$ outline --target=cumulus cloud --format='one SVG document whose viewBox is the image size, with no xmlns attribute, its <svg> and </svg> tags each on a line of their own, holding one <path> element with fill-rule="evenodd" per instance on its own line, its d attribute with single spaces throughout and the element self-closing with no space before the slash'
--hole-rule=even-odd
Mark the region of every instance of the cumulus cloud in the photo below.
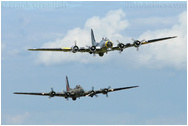
<svg viewBox="0 0 188 126">
<path fill-rule="evenodd" d="M 139 65 L 143 66 L 158 67 L 162 67 L 166 66 L 175 67 L 179 69 L 186 68 L 187 60 L 187 30 L 186 32 L 187 24 L 187 14 L 185 11 L 178 16 L 179 21 L 178 24 L 172 26 L 172 28 L 168 29 L 161 29 L 154 31 L 147 31 L 140 35 L 139 39 L 143 39 L 144 38 L 148 39 L 157 38 L 168 36 L 177 36 L 177 38 L 160 42 L 156 44 L 151 44 L 147 45 L 147 48 L 144 48 L 139 55 L 136 56 L 136 58 L 139 63 Z"/>
<path fill-rule="evenodd" d="M 156 24 L 161 25 L 167 25 L 165 26 L 174 25 L 172 24 L 177 23 L 177 21 L 173 19 L 177 18 L 175 17 L 161 17 L 163 18 L 159 17 L 147 17 L 149 18 L 143 17 L 145 18 L 139 18 L 136 20 L 134 20 L 134 23 L 137 23 L 137 27 L 139 25 L 150 26 L 154 26 L 155 28 Z"/>
<path fill-rule="evenodd" d="M 88 53 L 80 54 L 82 53 L 71 54 L 73 53 L 51 52 L 40 52 L 38 56 L 37 62 L 47 65 L 71 62 L 74 61 L 84 63 L 104 63 L 108 61 L 113 60 L 121 61 L 121 63 L 130 62 L 135 62 L 131 65 L 155 67 L 159 68 L 168 66 L 178 68 L 186 68 L 186 54 L 187 36 L 186 38 L 187 33 L 186 29 L 187 25 L 187 13 L 183 11 L 177 18 L 179 22 L 168 29 L 160 29 L 153 31 L 145 31 L 142 35 L 138 36 L 139 40 L 146 39 L 153 39 L 162 37 L 175 36 L 179 36 L 175 39 L 167 40 L 152 44 L 144 45 L 141 48 L 139 52 L 134 52 L 126 49 L 126 54 L 119 56 L 114 57 L 115 53 L 110 53 L 102 58 L 98 56 L 94 57 Z M 108 12 L 104 17 L 94 16 L 88 19 L 85 24 L 83 28 L 78 27 L 68 31 L 65 37 L 56 40 L 52 42 L 45 43 L 42 47 L 66 47 L 64 46 L 70 47 L 74 45 L 74 41 L 77 40 L 77 45 L 82 47 L 87 45 L 91 45 L 90 30 L 91 28 L 94 29 L 95 35 L 96 40 L 100 41 L 102 37 L 107 37 L 113 41 L 116 41 L 117 39 L 126 41 L 126 40 L 130 42 L 131 37 L 122 35 L 121 32 L 127 28 L 130 24 L 126 18 L 125 13 L 121 10 L 113 10 Z M 150 19 L 153 20 L 152 16 Z M 160 17 L 156 18 L 159 20 Z M 153 23 L 158 23 L 157 21 Z M 164 21 L 167 23 L 167 20 Z M 171 17 L 168 18 L 171 19 Z M 137 49 L 132 49 L 135 50 Z"/>
<path fill-rule="evenodd" d="M 127 20 L 125 20 L 125 15 L 123 11 L 121 10 L 113 10 L 115 11 L 110 11 L 103 17 L 102 18 L 97 16 L 92 17 L 87 20 L 84 27 L 80 28 L 78 27 L 68 31 L 64 38 L 60 38 L 52 42 L 45 43 L 42 47 L 60 47 L 64 46 L 71 47 L 74 45 L 74 41 L 76 40 L 78 46 L 85 47 L 86 45 L 90 46 L 91 44 L 91 38 L 90 31 L 91 27 L 94 30 L 95 34 L 95 39 L 99 41 L 101 40 L 101 38 L 106 36 L 111 39 L 112 38 L 118 38 L 116 37 L 122 38 L 122 35 L 119 33 L 123 30 L 129 25 Z M 40 52 L 38 57 L 37 62 L 42 63 L 47 65 L 61 63 L 65 63 L 69 62 L 76 61 L 83 63 L 88 63 L 104 62 L 108 60 L 109 60 L 110 56 L 108 55 L 102 58 L 97 56 L 95 57 L 91 56 L 89 53 L 85 54 L 78 53 L 74 54 L 70 53 L 66 53 L 56 52 L 57 53 L 51 52 Z"/>
</svg>

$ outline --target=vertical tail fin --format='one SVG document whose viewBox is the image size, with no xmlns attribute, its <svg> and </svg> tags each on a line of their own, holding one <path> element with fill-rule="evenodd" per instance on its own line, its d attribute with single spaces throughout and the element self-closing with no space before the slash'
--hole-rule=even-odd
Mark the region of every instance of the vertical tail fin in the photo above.
<svg viewBox="0 0 188 126">
<path fill-rule="evenodd" d="M 96 44 L 95 38 L 94 35 L 92 28 L 91 30 L 91 36 L 92 46 L 95 46 Z"/>
<path fill-rule="evenodd" d="M 70 90 L 68 78 L 66 75 L 66 91 L 69 91 Z"/>
</svg>

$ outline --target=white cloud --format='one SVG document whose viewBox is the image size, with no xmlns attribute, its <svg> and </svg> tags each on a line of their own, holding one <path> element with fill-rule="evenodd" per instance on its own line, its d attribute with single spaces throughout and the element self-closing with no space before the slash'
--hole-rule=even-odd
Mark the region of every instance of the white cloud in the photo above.
<svg viewBox="0 0 188 126">
<path fill-rule="evenodd" d="M 173 25 L 175 23 L 177 23 L 175 15 L 174 17 L 150 17 L 146 18 L 145 16 L 145 18 L 141 18 L 134 20 L 133 19 L 134 23 L 137 23 L 137 27 L 139 25 L 150 26 L 154 26 L 155 28 L 156 24 L 159 25 L 168 25 L 166 26 Z"/>
<path fill-rule="evenodd" d="M 112 36 L 119 37 L 123 37 L 118 33 L 121 31 L 127 27 L 128 27 L 128 21 L 124 19 L 125 15 L 123 11 L 121 10 L 116 10 L 112 11 L 109 11 L 105 16 L 101 18 L 97 16 L 92 17 L 87 20 L 85 24 L 84 28 L 75 28 L 71 30 L 69 30 L 64 38 L 57 39 L 56 41 L 52 42 L 45 43 L 42 47 L 58 47 L 65 46 L 70 47 L 74 45 L 74 41 L 76 40 L 78 46 L 84 47 L 87 45 L 91 45 L 90 28 L 94 29 L 96 41 L 100 41 L 102 37 L 106 36 L 110 38 L 114 37 Z M 111 57 L 108 55 L 102 58 L 97 56 L 95 57 L 91 56 L 89 53 L 85 54 L 78 53 L 74 54 L 70 53 L 55 52 L 40 52 L 38 57 L 37 62 L 42 63 L 47 65 L 61 63 L 65 63 L 75 61 L 86 63 L 91 62 L 89 63 L 104 62 L 106 61 Z"/>
<path fill-rule="evenodd" d="M 168 29 L 160 29 L 153 31 L 147 31 L 143 33 L 143 34 L 139 36 L 139 40 L 146 39 L 146 40 L 151 39 L 170 36 L 178 36 L 177 38 L 169 40 L 162 41 L 156 44 L 157 43 L 145 45 L 141 47 L 139 52 L 133 52 L 137 49 L 132 49 L 132 51 L 128 50 L 124 51 L 122 56 L 113 56 L 119 54 L 110 52 L 108 55 L 103 56 L 102 58 L 98 56 L 94 57 L 88 53 L 83 54 L 79 53 L 74 54 L 70 53 L 54 52 L 40 52 L 37 59 L 37 62 L 47 65 L 55 64 L 66 63 L 74 61 L 84 63 L 104 63 L 110 60 L 114 60 L 121 61 L 121 63 L 131 62 L 131 65 L 158 68 L 169 66 L 170 67 L 174 67 L 179 69 L 186 68 L 186 60 L 187 30 L 186 32 L 187 23 L 186 12 L 183 12 L 177 17 L 178 23 L 174 25 Z M 126 29 L 129 25 L 128 19 L 125 19 L 125 13 L 121 10 L 114 10 L 108 12 L 104 17 L 94 16 L 88 19 L 85 24 L 84 28 L 78 27 L 68 31 L 64 38 L 60 38 L 52 42 L 45 43 L 42 47 L 63 47 L 65 46 L 70 47 L 74 45 L 74 41 L 77 40 L 77 45 L 82 47 L 87 45 L 91 45 L 90 30 L 92 28 L 94 29 L 95 35 L 96 40 L 100 41 L 102 37 L 108 36 L 112 41 L 116 41 L 118 39 L 123 42 L 127 41 L 131 42 L 130 37 L 126 36 L 120 34 L 120 32 Z M 151 21 L 157 17 L 152 18 L 151 16 Z M 154 23 L 157 23 L 161 24 L 158 21 Z M 170 19 L 172 18 L 170 17 L 165 19 Z M 167 20 L 164 22 L 167 23 Z M 169 24 L 171 21 L 169 20 Z"/>
<path fill-rule="evenodd" d="M 20 125 L 24 123 L 26 119 L 28 119 L 30 115 L 28 114 L 30 113 L 26 112 L 25 113 L 12 116 L 11 115 L 7 115 L 5 116 L 5 120 L 4 121 L 6 125 Z"/>
<path fill-rule="evenodd" d="M 186 68 L 187 55 L 186 50 L 187 52 L 187 30 L 186 32 L 187 24 L 187 14 L 185 11 L 178 16 L 179 22 L 175 25 L 171 27 L 173 28 L 167 29 L 162 29 L 154 31 L 149 31 L 145 32 L 141 35 L 140 35 L 139 39 L 143 39 L 144 38 L 148 39 L 157 38 L 168 36 L 177 36 L 177 38 L 168 40 L 162 41 L 156 44 L 151 44 L 147 45 L 147 47 L 142 46 L 141 49 L 142 50 L 138 56 L 136 58 L 139 63 L 139 65 L 143 66 L 156 67 L 162 67 L 166 66 L 175 67 L 179 69 L 184 68 Z"/>
<path fill-rule="evenodd" d="M 97 36 L 100 36 L 99 40 L 100 39 L 102 39 L 100 38 L 106 35 L 113 36 L 111 35 L 117 34 L 121 31 L 128 27 L 129 24 L 127 20 L 124 19 L 125 15 L 125 13 L 121 10 L 116 10 L 114 11 L 109 11 L 106 15 L 106 16 L 102 18 L 95 16 L 87 20 L 85 26 L 87 28 L 94 28 L 92 29 L 96 30 Z"/>
</svg>

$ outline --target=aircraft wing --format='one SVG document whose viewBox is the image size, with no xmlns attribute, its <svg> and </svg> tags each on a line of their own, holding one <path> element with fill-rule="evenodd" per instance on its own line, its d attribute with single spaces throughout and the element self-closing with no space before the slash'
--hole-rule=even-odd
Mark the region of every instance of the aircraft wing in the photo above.
<svg viewBox="0 0 188 126">
<path fill-rule="evenodd" d="M 64 47 L 60 48 L 40 48 L 30 49 L 27 50 L 31 51 L 57 51 L 70 52 L 90 52 L 90 49 L 85 47 L 81 47 L 76 50 L 73 49 L 68 47 Z M 96 50 L 98 50 L 97 48 Z"/>
<path fill-rule="evenodd" d="M 120 43 L 115 47 L 112 48 L 112 51 L 117 50 L 123 51 L 123 49 L 130 47 L 134 47 L 132 46 L 137 47 L 139 47 L 141 45 L 152 43 L 164 40 L 176 38 L 178 36 L 175 36 L 171 37 L 167 37 L 155 39 L 147 40 L 148 41 L 142 40 L 143 41 L 135 40 L 134 41 L 132 44 L 130 43 L 125 44 L 121 43 Z"/>
<path fill-rule="evenodd" d="M 140 87 L 138 86 L 129 86 L 131 87 L 126 87 L 118 88 L 110 89 L 110 87 L 98 90 L 94 91 L 92 90 L 88 92 L 86 96 L 88 96 L 93 97 L 93 96 L 101 93 L 104 94 L 108 94 L 106 93 L 116 91 L 123 90 L 133 88 Z"/>
<path fill-rule="evenodd" d="M 132 86 L 130 87 L 124 87 L 120 88 L 110 89 L 112 90 L 108 92 L 123 90 L 126 89 L 127 89 L 139 87 L 140 86 Z"/>
<path fill-rule="evenodd" d="M 64 48 L 42 48 L 30 49 L 27 50 L 31 51 L 60 51 L 69 52 L 73 49 L 66 47 Z"/>
<path fill-rule="evenodd" d="M 169 39 L 176 38 L 178 36 L 174 36 L 172 37 L 168 37 L 155 39 L 150 40 L 142 42 L 142 44 L 147 44 L 155 42 Z"/>
<path fill-rule="evenodd" d="M 64 97 L 65 95 L 65 93 L 56 93 L 52 94 L 51 92 L 47 93 L 43 92 L 44 93 L 39 93 L 25 92 L 14 92 L 14 94 L 18 94 L 29 95 L 33 95 L 46 96 L 54 97 L 55 96 Z"/>
</svg>

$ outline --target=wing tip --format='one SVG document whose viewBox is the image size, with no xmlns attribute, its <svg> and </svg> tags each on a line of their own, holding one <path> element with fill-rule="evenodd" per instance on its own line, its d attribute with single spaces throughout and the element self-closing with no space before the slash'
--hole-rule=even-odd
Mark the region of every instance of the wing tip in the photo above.
<svg viewBox="0 0 188 126">
<path fill-rule="evenodd" d="M 137 86 L 133 86 L 130 88 L 134 88 L 139 87 L 138 85 Z"/>
<path fill-rule="evenodd" d="M 173 36 L 170 38 L 176 38 L 178 36 Z"/>
<path fill-rule="evenodd" d="M 35 51 L 37 49 L 28 49 L 28 51 Z"/>
</svg>

